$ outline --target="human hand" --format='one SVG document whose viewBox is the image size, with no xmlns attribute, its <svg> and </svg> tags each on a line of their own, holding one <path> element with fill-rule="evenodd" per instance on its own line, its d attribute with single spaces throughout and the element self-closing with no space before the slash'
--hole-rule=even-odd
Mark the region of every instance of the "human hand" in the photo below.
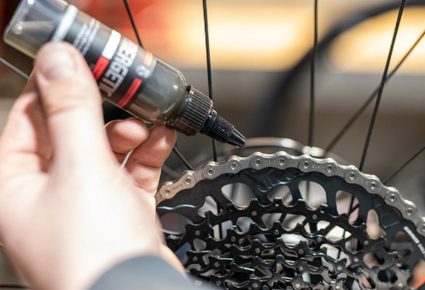
<svg viewBox="0 0 425 290">
<path fill-rule="evenodd" d="M 111 123 L 107 128 L 108 136 L 103 128 L 100 95 L 91 73 L 80 54 L 69 45 L 56 43 L 45 46 L 38 55 L 33 74 L 24 91 L 15 103 L 0 138 L 0 240 L 12 260 L 33 288 L 48 290 L 81 290 L 87 288 L 103 271 L 124 259 L 137 255 L 161 255 L 171 263 L 177 261 L 170 253 L 166 253 L 155 214 L 153 195 L 158 184 L 160 169 L 175 141 L 175 131 L 159 126 L 149 131 L 140 121 L 132 120 Z M 121 169 L 115 157 L 120 159 L 130 149 L 136 149 L 127 165 L 127 171 Z"/>
</svg>

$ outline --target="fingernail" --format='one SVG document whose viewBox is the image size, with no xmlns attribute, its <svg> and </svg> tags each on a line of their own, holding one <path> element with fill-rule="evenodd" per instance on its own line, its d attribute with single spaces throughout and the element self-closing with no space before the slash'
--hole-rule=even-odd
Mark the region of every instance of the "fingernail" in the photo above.
<svg viewBox="0 0 425 290">
<path fill-rule="evenodd" d="M 42 74 L 48 80 L 58 80 L 63 79 L 69 77 L 75 73 L 76 69 L 76 64 L 74 60 L 73 56 L 67 46 L 61 43 L 51 43 L 42 48 L 37 58 L 37 63 Z"/>
</svg>

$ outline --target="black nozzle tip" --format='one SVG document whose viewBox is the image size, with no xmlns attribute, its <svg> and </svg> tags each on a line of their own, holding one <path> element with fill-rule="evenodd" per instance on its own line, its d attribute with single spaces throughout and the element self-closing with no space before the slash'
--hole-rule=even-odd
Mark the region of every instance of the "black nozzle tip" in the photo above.
<svg viewBox="0 0 425 290">
<path fill-rule="evenodd" d="M 227 141 L 227 143 L 228 143 L 235 146 L 239 147 L 243 147 L 244 146 L 246 141 L 246 137 L 242 135 L 239 131 L 234 128 L 233 129 L 232 133 L 230 137 Z"/>
<path fill-rule="evenodd" d="M 206 124 L 202 132 L 216 140 L 220 142 L 228 143 L 229 144 L 240 147 L 244 146 L 246 139 L 231 123 L 220 116 L 214 111 L 212 111 L 212 114 Z"/>
</svg>

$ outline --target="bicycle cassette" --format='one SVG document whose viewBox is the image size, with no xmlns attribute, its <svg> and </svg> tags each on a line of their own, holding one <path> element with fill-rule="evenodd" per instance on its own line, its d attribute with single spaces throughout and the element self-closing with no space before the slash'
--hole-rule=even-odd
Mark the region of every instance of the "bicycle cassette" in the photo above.
<svg viewBox="0 0 425 290">
<path fill-rule="evenodd" d="M 306 155 L 292 156 L 282 151 L 275 154 L 255 153 L 247 157 L 231 157 L 225 162 L 208 164 L 200 170 L 186 172 L 177 182 L 165 184 L 157 194 L 157 211 L 163 223 L 167 244 L 179 257 L 188 271 L 202 282 L 208 282 L 225 289 L 336 289 L 415 289 L 419 287 L 413 276 L 416 267 L 424 262 L 425 250 L 425 220 L 419 217 L 414 204 L 404 199 L 396 189 L 384 186 L 375 176 L 364 174 L 353 166 L 338 165 L 333 159 L 317 159 Z"/>
</svg>

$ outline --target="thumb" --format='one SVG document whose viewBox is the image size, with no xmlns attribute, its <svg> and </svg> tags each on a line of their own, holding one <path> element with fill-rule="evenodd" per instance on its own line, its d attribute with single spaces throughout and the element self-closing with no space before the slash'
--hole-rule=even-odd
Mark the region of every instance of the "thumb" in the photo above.
<svg viewBox="0 0 425 290">
<path fill-rule="evenodd" d="M 101 164 L 107 154 L 111 155 L 108 145 L 106 135 L 103 129 L 103 119 L 101 105 L 101 97 L 94 79 L 85 61 L 78 51 L 69 44 L 56 42 L 45 45 L 38 54 L 34 71 L 43 109 L 46 116 L 54 152 L 55 162 L 64 162 L 69 165 L 75 164 L 79 167 L 83 164 Z"/>
</svg>

